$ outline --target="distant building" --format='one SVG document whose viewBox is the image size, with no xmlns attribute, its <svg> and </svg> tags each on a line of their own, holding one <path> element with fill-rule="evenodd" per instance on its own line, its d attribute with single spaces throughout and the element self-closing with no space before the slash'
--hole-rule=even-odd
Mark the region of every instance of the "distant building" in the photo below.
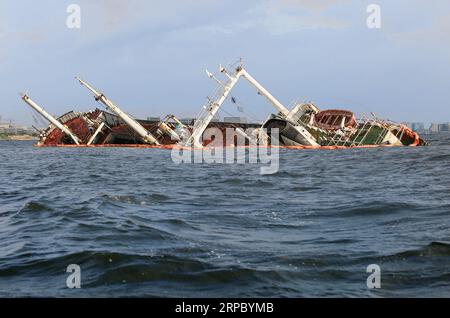
<svg viewBox="0 0 450 318">
<path fill-rule="evenodd" d="M 0 123 L 0 133 L 5 134 L 13 134 L 15 130 L 14 127 L 9 124 L 4 123 Z"/>
<path fill-rule="evenodd" d="M 439 132 L 449 132 L 450 130 L 450 124 L 448 123 L 443 123 L 445 124 L 441 124 L 439 128 Z"/>
<path fill-rule="evenodd" d="M 225 122 L 232 123 L 248 123 L 248 121 L 246 117 L 224 117 L 223 121 Z"/>
<path fill-rule="evenodd" d="M 425 131 L 425 124 L 421 122 L 414 122 L 412 123 L 408 123 L 408 127 L 412 129 L 414 131 L 420 133 Z"/>
<path fill-rule="evenodd" d="M 196 119 L 197 118 L 186 117 L 184 118 L 179 119 L 183 124 L 188 125 L 192 125 Z M 221 122 L 221 120 L 218 114 L 217 114 L 212 118 L 211 122 Z"/>
<path fill-rule="evenodd" d="M 432 123 L 429 129 L 430 133 L 438 133 L 439 131 L 439 124 L 435 123 Z"/>
<path fill-rule="evenodd" d="M 150 121 L 154 121 L 157 122 L 155 121 L 159 122 L 160 121 L 160 117 L 147 117 L 147 119 L 145 120 Z"/>
<path fill-rule="evenodd" d="M 2 122 L 2 116 L 0 116 L 0 131 L 3 130 L 7 130 L 11 128 L 12 127 L 11 123 Z"/>
<path fill-rule="evenodd" d="M 196 119 L 192 118 L 183 118 L 179 120 L 181 121 L 181 122 L 186 125 L 190 125 L 194 123 L 192 122 Z"/>
<path fill-rule="evenodd" d="M 0 134 L 13 135 L 28 135 L 35 134 L 35 130 L 26 126 L 16 126 L 11 123 L 12 122 L 8 123 L 0 122 Z M 0 119 L 1 121 L 1 117 L 0 115 Z"/>
<path fill-rule="evenodd" d="M 450 123 L 442 123 L 440 124 L 436 123 L 432 123 L 429 129 L 429 132 L 432 133 L 443 133 L 450 132 Z"/>
</svg>

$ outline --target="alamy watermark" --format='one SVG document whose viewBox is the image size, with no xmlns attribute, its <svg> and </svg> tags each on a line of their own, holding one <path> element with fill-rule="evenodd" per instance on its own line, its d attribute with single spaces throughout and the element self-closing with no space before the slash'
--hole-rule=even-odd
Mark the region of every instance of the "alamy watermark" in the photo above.
<svg viewBox="0 0 450 318">
<path fill-rule="evenodd" d="M 69 4 L 66 9 L 66 13 L 69 14 L 66 19 L 66 24 L 67 28 L 72 29 L 81 29 L 81 6 L 78 4 Z M 381 10 L 381 6 L 378 4 L 371 4 L 367 6 L 366 11 L 369 15 L 366 20 L 366 24 L 369 29 L 379 29 L 382 27 Z"/>
<path fill-rule="evenodd" d="M 67 267 L 66 272 L 68 273 L 72 273 L 67 277 L 66 282 L 66 286 L 71 289 L 77 289 L 81 288 L 81 268 L 79 265 L 75 264 L 71 264 Z"/>
<path fill-rule="evenodd" d="M 381 12 L 381 6 L 377 4 L 370 4 L 367 8 L 366 12 L 370 15 L 367 17 L 366 24 L 369 29 L 379 29 L 382 27 Z"/>
<path fill-rule="evenodd" d="M 380 289 L 381 287 L 381 269 L 379 265 L 375 264 L 372 264 L 367 267 L 366 272 L 371 274 L 367 278 L 366 282 L 367 288 L 372 289 Z"/>
<path fill-rule="evenodd" d="M 67 28 L 72 29 L 80 29 L 81 27 L 81 9 L 80 5 L 76 4 L 71 4 L 67 6 L 66 13 L 68 13 L 69 14 L 66 20 L 66 24 Z"/>
<path fill-rule="evenodd" d="M 279 130 L 274 128 L 270 130 L 270 146 L 264 143 L 260 143 L 255 140 L 263 140 L 267 139 L 267 130 L 251 128 L 245 130 L 230 128 L 226 128 L 224 136 L 222 129 L 217 128 L 207 128 L 203 135 L 203 141 L 209 142 L 203 148 L 178 147 L 174 147 L 171 152 L 172 161 L 177 164 L 188 163 L 225 164 L 262 164 L 267 166 L 260 167 L 260 173 L 264 175 L 269 174 L 273 174 L 279 171 Z M 260 138 L 255 135 L 261 136 Z"/>
<path fill-rule="evenodd" d="M 81 289 L 81 267 L 77 264 L 71 264 L 67 266 L 66 272 L 71 274 L 66 278 L 66 286 L 70 289 Z M 368 289 L 381 289 L 381 269 L 379 265 L 375 264 L 371 264 L 366 268 L 366 272 L 370 274 L 366 280 L 366 284 Z"/>
</svg>

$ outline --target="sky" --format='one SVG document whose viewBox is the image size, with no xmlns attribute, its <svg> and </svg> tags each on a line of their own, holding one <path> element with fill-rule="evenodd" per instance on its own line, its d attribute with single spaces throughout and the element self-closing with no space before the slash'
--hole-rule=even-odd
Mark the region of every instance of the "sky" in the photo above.
<svg viewBox="0 0 450 318">
<path fill-rule="evenodd" d="M 125 111 L 139 118 L 163 116 L 172 113 L 180 117 L 194 117 L 217 85 L 206 76 L 205 69 L 217 72 L 219 65 L 226 65 L 243 57 L 245 69 L 287 107 L 295 101 L 312 101 L 321 109 L 337 108 L 353 110 L 359 117 L 373 112 L 379 117 L 402 122 L 450 122 L 450 0 L 251 0 L 242 1 L 230 0 L 69 0 L 0 0 L 0 114 L 3 120 L 12 120 L 17 124 L 31 125 L 35 122 L 29 108 L 18 96 L 23 91 L 52 114 L 59 115 L 71 110 L 85 111 L 99 107 L 88 91 L 77 83 L 73 77 L 79 76 L 100 90 Z M 221 115 L 245 116 L 260 121 L 275 110 L 243 79 L 231 93 L 245 112 L 241 112 L 228 100 Z M 367 6 L 377 4 L 381 9 L 381 28 L 373 29 L 367 27 Z M 78 4 L 81 10 L 81 28 L 68 28 L 66 22 L 70 14 L 66 11 L 70 4 Z"/>
</svg>

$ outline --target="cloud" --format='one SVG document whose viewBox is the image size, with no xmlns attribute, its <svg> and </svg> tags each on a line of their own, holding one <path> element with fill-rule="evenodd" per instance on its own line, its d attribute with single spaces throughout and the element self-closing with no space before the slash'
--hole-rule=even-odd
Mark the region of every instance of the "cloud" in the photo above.
<svg viewBox="0 0 450 318">
<path fill-rule="evenodd" d="M 82 15 L 85 12 L 96 12 L 96 17 L 102 25 L 104 29 L 111 31 L 128 24 L 129 22 L 133 20 L 141 13 L 146 11 L 139 7 L 143 4 L 142 1 L 130 0 L 126 1 L 118 0 L 98 0 L 94 2 L 81 2 Z"/>
<path fill-rule="evenodd" d="M 266 1 L 260 8 L 262 12 L 262 17 L 259 24 L 263 26 L 272 34 L 281 34 L 305 30 L 320 29 L 340 29 L 348 27 L 349 23 L 345 20 L 328 15 L 325 11 L 335 6 L 347 3 L 352 0 L 284 0 L 280 1 Z"/>
<path fill-rule="evenodd" d="M 31 29 L 14 29 L 14 27 L 10 27 L 6 18 L 0 17 L 0 39 L 3 39 L 2 45 L 9 46 L 13 44 L 21 43 L 30 44 L 34 45 L 43 43 L 47 38 L 46 33 L 39 28 Z"/>
<path fill-rule="evenodd" d="M 20 38 L 22 40 L 29 43 L 34 44 L 38 44 L 43 43 L 46 39 L 46 38 L 45 34 L 37 32 L 16 32 L 11 35 L 11 36 Z"/>
<path fill-rule="evenodd" d="M 450 33 L 450 14 L 448 14 L 436 19 L 430 24 L 423 27 L 405 31 L 392 33 L 390 37 L 394 42 L 403 44 L 423 47 L 424 46 L 430 46 L 430 50 L 434 46 L 439 46 L 441 49 L 450 50 L 450 44 L 447 42 L 442 42 L 443 39 L 447 38 Z"/>
<path fill-rule="evenodd" d="M 144 26 L 147 30 L 154 29 L 165 34 L 171 38 L 176 24 L 175 32 L 186 34 L 231 34 L 252 29 L 263 29 L 273 35 L 277 35 L 305 30 L 318 29 L 341 29 L 349 26 L 349 22 L 328 13 L 327 10 L 350 2 L 353 0 L 264 0 L 255 5 L 248 6 L 246 11 L 244 4 L 241 13 L 232 16 L 224 14 L 207 0 L 161 1 L 154 2 L 150 5 L 146 1 L 138 0 L 123 1 L 119 0 L 99 0 L 95 2 L 88 2 L 90 6 L 95 6 L 99 18 L 104 27 L 115 31 L 138 25 Z M 217 19 L 209 19 L 207 14 L 199 19 L 192 17 L 198 14 L 199 10 L 208 12 L 208 8 L 215 8 L 216 12 L 212 13 Z M 169 22 L 171 27 L 166 30 L 164 26 Z"/>
<path fill-rule="evenodd" d="M 282 0 L 279 5 L 281 5 L 287 6 L 285 5 L 297 7 L 310 11 L 320 12 L 335 6 L 345 4 L 351 2 L 351 0 Z"/>
<path fill-rule="evenodd" d="M 44 33 L 29 31 L 18 31 L 14 32 L 8 32 L 0 33 L 0 38 L 6 38 L 10 41 L 20 41 L 21 43 L 32 44 L 34 45 L 43 43 L 46 39 L 47 39 L 45 34 Z"/>
<path fill-rule="evenodd" d="M 281 34 L 305 30 L 322 29 L 341 29 L 349 26 L 348 22 L 340 19 L 319 14 L 295 14 L 283 12 L 275 12 L 269 11 L 262 24 L 273 34 Z"/>
<path fill-rule="evenodd" d="M 105 14 L 105 19 L 106 25 L 112 28 L 122 23 L 127 20 L 130 16 L 130 10 L 132 5 L 132 1 L 112 0 L 107 0 L 107 5 L 103 5 Z M 105 0 L 103 0 L 99 3 L 105 3 Z"/>
<path fill-rule="evenodd" d="M 271 35 L 279 35 L 307 30 L 324 29 L 342 29 L 350 26 L 348 20 L 344 20 L 326 12 L 328 9 L 351 2 L 352 0 L 267 0 L 252 7 L 239 16 L 235 17 L 231 21 L 226 19 L 220 20 L 209 25 L 197 25 L 193 27 L 187 27 L 181 33 L 191 34 L 199 32 L 205 34 L 232 34 L 245 31 L 258 29 L 267 31 Z"/>
<path fill-rule="evenodd" d="M 81 7 L 89 6 L 87 10 L 92 10 L 97 13 L 97 16 L 106 27 L 111 28 L 119 28 L 140 25 L 154 26 L 156 27 L 168 21 L 176 22 L 179 20 L 187 20 L 192 19 L 192 14 L 201 10 L 205 10 L 215 5 L 211 1 L 203 0 L 179 0 L 175 1 L 165 0 L 156 0 L 152 1 L 142 0 L 101 0 L 91 1 L 85 0 Z"/>
</svg>

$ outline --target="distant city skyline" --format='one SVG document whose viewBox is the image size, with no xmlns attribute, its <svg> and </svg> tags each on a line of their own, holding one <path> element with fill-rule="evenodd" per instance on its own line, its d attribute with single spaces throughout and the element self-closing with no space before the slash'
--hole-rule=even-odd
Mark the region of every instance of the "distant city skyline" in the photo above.
<svg viewBox="0 0 450 318">
<path fill-rule="evenodd" d="M 90 82 L 129 113 L 139 118 L 163 116 L 171 112 L 179 117 L 195 117 L 216 84 L 205 76 L 205 68 L 216 71 L 219 64 L 226 64 L 243 57 L 247 70 L 287 107 L 294 100 L 314 101 L 320 109 L 339 108 L 353 110 L 358 117 L 373 112 L 380 117 L 402 122 L 444 123 L 450 120 L 450 91 L 448 87 L 450 72 L 450 42 L 445 40 L 450 32 L 450 2 L 446 0 L 425 1 L 417 0 L 282 0 L 244 1 L 169 0 L 163 1 L 121 0 L 38 1 L 24 0 L 15 2 L 3 1 L 0 5 L 0 115 L 20 125 L 30 125 L 34 123 L 31 111 L 20 99 L 18 92 L 26 92 L 50 113 L 58 116 L 70 110 L 84 111 L 99 107 L 88 93 L 75 82 L 74 76 L 79 75 Z M 264 120 L 274 109 L 246 83 L 241 82 L 231 94 L 242 103 L 243 113 L 229 101 L 222 116 L 246 116 L 250 119 Z M 366 22 L 369 15 L 366 9 L 372 3 L 381 7 L 381 29 L 368 29 Z M 80 29 L 67 28 L 68 6 L 73 3 L 82 8 Z"/>
<path fill-rule="evenodd" d="M 405 122 L 406 125 L 415 131 L 420 132 L 450 132 L 450 119 L 449 121 L 433 122 L 428 123 L 424 122 Z M 11 119 L 5 119 L 0 115 L 0 131 L 7 128 L 7 126 L 11 126 L 11 128 L 20 128 L 22 129 L 36 127 L 45 128 L 48 124 L 44 120 L 40 120 L 39 123 L 35 123 L 30 125 L 20 124 Z M 226 115 L 221 118 L 217 117 L 216 120 L 226 122 L 237 122 L 244 123 L 251 122 L 248 117 L 242 116 L 228 116 Z M 160 116 L 149 116 L 144 119 L 151 121 L 159 121 L 163 118 Z M 181 121 L 186 123 L 190 122 L 196 118 L 192 117 L 187 117 L 185 118 L 180 118 Z"/>
</svg>

